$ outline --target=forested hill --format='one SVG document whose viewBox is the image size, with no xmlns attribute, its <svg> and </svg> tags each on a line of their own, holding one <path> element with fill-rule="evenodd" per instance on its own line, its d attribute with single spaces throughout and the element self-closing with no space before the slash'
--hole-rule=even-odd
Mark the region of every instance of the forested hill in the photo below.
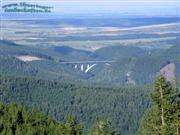
<svg viewBox="0 0 180 135">
<path fill-rule="evenodd" d="M 84 135 L 84 128 L 83 123 L 80 123 L 74 116 L 70 115 L 67 116 L 67 118 L 66 122 L 61 122 L 61 123 L 54 120 L 53 118 L 46 116 L 38 111 L 34 109 L 30 109 L 26 106 L 21 106 L 16 104 L 10 103 L 12 104 L 4 104 L 0 103 L 0 111 L 1 115 L 0 120 L 0 134 L 3 135 L 75 135 L 73 134 L 80 135 Z M 101 133 L 111 135 L 121 135 L 114 129 L 113 129 L 110 122 L 102 120 L 98 120 L 92 127 L 92 130 L 85 134 L 93 135 L 97 133 L 99 134 Z"/>
<path fill-rule="evenodd" d="M 149 134 L 172 135 L 179 135 L 180 122 L 179 118 L 180 112 L 180 91 L 172 84 L 167 81 L 163 76 L 159 76 L 155 81 L 153 90 L 151 93 L 152 106 L 146 112 L 139 125 L 139 122 L 145 109 L 149 107 L 150 103 L 146 93 L 151 91 L 146 89 L 136 88 L 125 88 L 113 89 L 85 87 L 81 87 L 74 85 L 69 85 L 58 82 L 53 82 L 30 78 L 4 77 L 0 76 L 0 98 L 6 105 L 0 103 L 0 133 L 4 135 L 25 135 L 23 134 L 32 135 L 36 134 L 43 135 L 62 135 L 60 134 L 69 135 L 119 135 L 120 130 L 123 135 L 136 135 L 134 134 L 143 135 Z M 48 117 L 39 112 L 35 109 L 28 109 L 27 107 L 19 106 L 16 104 L 7 104 L 11 102 L 22 103 L 29 106 L 38 108 L 43 111 L 46 115 L 48 114 L 52 117 Z M 76 118 L 70 115 L 66 119 L 67 113 L 79 116 Z M 57 119 L 59 122 L 55 121 L 53 118 Z M 84 120 L 84 124 L 80 122 Z"/>
<path fill-rule="evenodd" d="M 79 120 L 84 122 L 85 126 L 85 129 L 89 128 L 96 120 L 96 118 L 104 118 L 108 119 L 112 121 L 112 125 L 116 127 L 124 135 L 133 135 L 138 129 L 139 125 L 139 121 L 142 116 L 144 112 L 150 105 L 149 97 L 150 89 L 149 87 L 130 87 L 110 88 L 93 87 L 85 86 L 81 86 L 74 84 L 69 84 L 57 81 L 49 81 L 40 79 L 19 77 L 4 76 L 0 75 L 0 100 L 5 103 L 15 102 L 24 104 L 33 107 L 37 108 L 46 114 L 48 114 L 56 119 L 60 121 L 64 121 L 67 114 L 71 113 L 75 115 Z"/>
<path fill-rule="evenodd" d="M 172 72 L 176 72 L 176 77 L 178 82 L 179 80 L 180 73 L 178 69 L 180 68 L 179 53 L 178 54 L 179 46 L 179 38 L 168 43 L 175 45 L 168 49 L 162 49 L 146 50 L 141 48 L 129 46 L 113 46 L 105 47 L 94 52 L 84 51 L 68 47 L 57 47 L 43 48 L 28 46 L 19 45 L 9 41 L 4 40 L 0 40 L 0 74 L 23 76 L 32 76 L 41 78 L 45 78 L 53 80 L 61 80 L 77 82 L 97 83 L 101 85 L 110 85 L 114 86 L 129 85 L 138 85 L 151 84 L 159 71 L 168 64 L 173 63 L 177 70 Z M 96 64 L 93 68 L 86 73 L 83 71 L 81 69 L 82 63 L 84 69 L 89 65 L 90 66 Z M 88 63 L 88 61 L 100 61 L 108 60 L 112 60 L 112 63 Z M 77 64 L 72 62 L 82 62 L 86 62 Z"/>
</svg>

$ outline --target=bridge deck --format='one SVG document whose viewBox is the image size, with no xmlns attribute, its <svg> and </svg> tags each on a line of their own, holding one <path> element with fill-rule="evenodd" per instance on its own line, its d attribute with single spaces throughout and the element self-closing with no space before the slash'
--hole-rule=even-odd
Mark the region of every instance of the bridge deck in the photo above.
<svg viewBox="0 0 180 135">
<path fill-rule="evenodd" d="M 106 60 L 108 61 L 72 61 L 62 62 L 59 63 L 63 64 L 84 64 L 97 63 L 114 63 L 116 61 L 111 60 L 113 61 L 109 60 L 110 61 Z"/>
</svg>

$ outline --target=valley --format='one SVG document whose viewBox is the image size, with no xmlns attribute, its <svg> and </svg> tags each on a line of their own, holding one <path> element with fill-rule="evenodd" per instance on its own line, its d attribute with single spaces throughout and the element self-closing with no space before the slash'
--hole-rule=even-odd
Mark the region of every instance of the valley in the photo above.
<svg viewBox="0 0 180 135">
<path fill-rule="evenodd" d="M 179 67 L 179 59 L 178 61 L 179 54 L 167 53 L 172 48 L 179 48 L 179 44 L 180 24 L 177 19 L 171 18 L 167 18 L 168 21 L 160 22 L 162 21 L 157 22 L 157 18 L 153 19 L 141 18 L 141 19 L 116 19 L 117 26 L 114 26 L 115 20 L 112 20 L 102 26 L 103 20 L 98 20 L 97 25 L 94 25 L 94 20 L 93 19 L 88 22 L 83 19 L 75 20 L 71 19 L 57 20 L 39 20 L 35 21 L 27 20 L 10 21 L 6 20 L 1 20 L 2 28 L 1 33 L 3 40 L 0 42 L 9 41 L 11 42 L 6 44 L 17 44 L 18 46 L 4 47 L 0 50 L 5 54 L 11 53 L 11 56 L 16 58 L 21 61 L 25 62 L 35 68 L 51 74 L 50 77 L 55 79 L 59 78 L 64 78 L 63 75 L 68 76 L 73 79 L 101 83 L 105 82 L 110 85 L 112 82 L 120 84 L 126 84 L 129 79 L 135 84 L 145 84 L 150 84 L 156 75 L 167 62 L 174 63 L 177 70 Z M 140 68 L 142 76 L 147 76 L 146 81 L 144 82 L 138 81 L 142 78 L 138 75 Z M 143 62 L 150 66 L 152 68 L 145 68 Z M 179 71 L 175 71 L 178 79 L 179 77 Z M 131 79 L 126 75 L 131 72 Z M 123 24 L 127 24 L 129 20 L 129 26 L 123 26 Z M 154 63 L 154 65 L 149 65 L 149 62 Z M 153 23 L 145 23 L 148 20 Z M 140 20 L 142 24 L 137 23 Z M 53 67 L 47 66 L 48 65 L 53 65 Z M 134 24 L 130 24 L 131 20 Z M 111 77 L 110 81 L 107 77 Z M 127 22 L 125 23 L 119 23 L 121 22 Z M 104 78 L 100 77 L 104 76 Z"/>
<path fill-rule="evenodd" d="M 99 118 L 103 119 L 105 118 L 110 119 L 113 126 L 124 135 L 133 135 L 138 134 L 138 130 L 141 122 L 140 120 L 144 114 L 152 105 L 151 99 L 152 85 L 158 75 L 161 74 L 170 82 L 177 84 L 177 89 L 180 85 L 180 28 L 179 18 L 133 18 L 129 19 L 125 18 L 111 19 L 81 19 L 24 20 L 1 20 L 0 60 L 0 101 L 6 104 L 13 102 L 27 105 L 31 108 L 36 108 L 57 121 L 65 122 L 67 114 L 72 114 L 77 116 L 78 120 L 84 122 L 84 132 L 87 133 L 92 124 Z"/>
</svg>

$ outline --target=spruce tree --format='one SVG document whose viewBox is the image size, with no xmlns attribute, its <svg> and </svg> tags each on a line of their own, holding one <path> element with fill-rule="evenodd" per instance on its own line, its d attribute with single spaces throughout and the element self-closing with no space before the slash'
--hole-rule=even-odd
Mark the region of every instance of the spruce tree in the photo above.
<svg viewBox="0 0 180 135">
<path fill-rule="evenodd" d="M 114 130 L 113 129 L 110 122 L 106 120 L 97 120 L 97 121 L 94 126 L 92 130 L 89 135 L 119 135 L 121 134 L 116 131 Z"/>
<path fill-rule="evenodd" d="M 173 120 L 172 126 L 174 129 L 175 135 L 179 135 L 180 133 L 180 94 L 179 94 L 176 99 L 174 103 L 172 112 L 173 116 L 172 114 L 173 118 L 172 117 Z"/>
<path fill-rule="evenodd" d="M 151 95 L 152 101 L 152 106 L 150 110 L 148 111 L 147 112 L 142 120 L 141 125 L 139 130 L 139 134 L 142 135 L 146 134 L 147 135 L 173 135 L 179 132 L 179 122 L 180 124 L 179 117 L 179 113 L 180 115 L 179 108 L 179 102 L 176 102 L 177 96 L 177 89 L 171 84 L 161 75 L 159 76 L 158 76 L 154 84 L 154 89 Z"/>
<path fill-rule="evenodd" d="M 83 133 L 83 124 L 78 124 L 77 120 L 76 119 L 73 115 L 68 115 L 66 125 L 65 123 L 66 130 L 66 134 L 69 135 L 82 135 Z"/>
</svg>

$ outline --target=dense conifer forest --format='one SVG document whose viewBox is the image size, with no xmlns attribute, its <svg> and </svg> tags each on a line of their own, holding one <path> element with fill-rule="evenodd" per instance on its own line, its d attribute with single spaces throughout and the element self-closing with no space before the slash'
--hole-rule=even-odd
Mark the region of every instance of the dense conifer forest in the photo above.
<svg viewBox="0 0 180 135">
<path fill-rule="evenodd" d="M 25 133 L 28 135 L 73 135 L 114 135 L 125 134 L 154 135 L 179 135 L 180 121 L 180 93 L 176 86 L 168 82 L 163 76 L 159 76 L 154 83 L 154 87 L 152 92 L 146 87 L 128 88 L 114 89 L 94 87 L 80 86 L 74 84 L 68 85 L 62 82 L 46 81 L 41 79 L 4 76 L 0 76 L 0 89 L 1 99 L 5 104 L 0 103 L 0 133 L 3 135 L 22 135 Z M 45 113 L 43 114 L 33 108 L 35 107 Z M 22 106 L 10 102 L 14 102 L 25 105 Z M 151 95 L 152 105 L 149 100 L 149 95 Z M 127 112 L 121 110 L 126 107 Z M 144 116 L 142 115 L 147 108 L 147 110 Z M 141 99 L 139 96 L 146 97 Z M 126 100 L 122 100 L 122 98 L 126 98 Z M 141 123 L 138 122 L 141 118 Z M 76 119 L 73 115 L 77 116 Z M 30 108 L 28 109 L 27 104 Z"/>
<path fill-rule="evenodd" d="M 27 106 L 22 106 L 15 104 L 9 104 L 5 105 L 1 103 L 0 104 L 0 134 L 3 135 L 83 135 L 84 133 L 84 128 L 83 123 L 79 122 L 78 121 L 74 116 L 70 115 L 67 116 L 67 120 L 63 123 L 58 122 L 53 119 L 53 118 L 45 116 L 45 115 L 34 109 L 29 110 Z M 90 129 L 88 133 L 85 133 L 89 135 L 94 135 L 98 134 L 98 135 L 102 134 L 111 135 L 120 135 L 120 133 L 119 133 L 112 128 L 111 124 L 107 121 L 98 120 L 94 125 L 91 130 Z"/>
<path fill-rule="evenodd" d="M 149 93 L 150 95 L 150 87 L 143 87 L 135 86 L 131 87 L 126 86 L 119 88 L 111 88 L 95 86 L 93 87 L 80 84 L 71 84 L 63 82 L 55 81 L 51 81 L 34 78 L 6 76 L 0 76 L 0 100 L 5 103 L 9 103 L 14 102 L 24 104 L 29 106 L 34 107 L 48 115 L 48 114 L 60 121 L 65 121 L 67 114 L 71 113 L 76 116 L 79 120 L 84 122 L 85 129 L 88 129 L 98 118 L 102 119 L 106 119 L 112 122 L 112 125 L 116 127 L 120 131 L 124 134 L 132 134 L 138 130 L 139 120 L 142 116 L 146 108 L 150 107 Z"/>
</svg>

